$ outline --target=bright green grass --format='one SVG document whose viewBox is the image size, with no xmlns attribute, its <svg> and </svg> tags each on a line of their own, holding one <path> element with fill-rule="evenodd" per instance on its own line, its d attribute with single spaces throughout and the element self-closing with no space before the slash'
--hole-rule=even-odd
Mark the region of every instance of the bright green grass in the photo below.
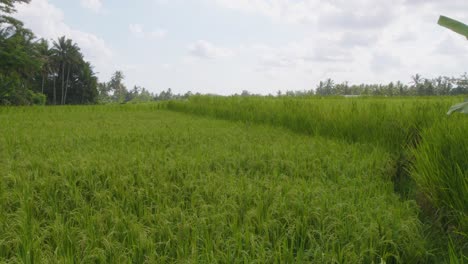
<svg viewBox="0 0 468 264">
<path fill-rule="evenodd" d="M 463 100 L 457 97 L 399 98 L 382 98 L 368 97 L 348 99 L 342 98 L 323 98 L 315 97 L 307 98 L 223 97 L 197 96 L 185 101 L 172 101 L 166 104 L 167 108 L 172 110 L 223 119 L 283 127 L 306 135 L 326 137 L 352 143 L 366 144 L 383 148 L 391 154 L 390 161 L 394 164 L 395 170 L 388 173 L 395 184 L 395 189 L 404 199 L 417 200 L 424 213 L 421 218 L 425 223 L 428 240 L 435 243 L 439 249 L 436 254 L 440 256 L 447 256 L 447 247 L 454 246 L 460 257 L 468 261 L 468 120 L 466 115 L 455 114 L 449 117 L 445 114 L 450 105 Z"/>
<path fill-rule="evenodd" d="M 317 97 L 303 98 L 228 97 L 195 96 L 186 101 L 172 101 L 167 104 L 168 109 L 178 111 L 224 119 L 258 123 L 284 127 L 297 132 L 355 142 L 377 145 L 385 148 L 393 153 L 400 153 L 407 145 L 415 145 L 419 141 L 421 130 L 430 126 L 434 121 L 446 118 L 445 114 L 451 105 L 462 99 L 453 97 L 413 98 L 382 98 L 368 97 L 351 99 L 343 98 L 321 98 Z"/>
<path fill-rule="evenodd" d="M 326 263 L 395 263 L 426 263 L 433 260 L 432 250 L 422 235 L 422 225 L 418 219 L 418 208 L 414 202 L 399 199 L 388 176 L 390 155 L 382 149 L 365 145 L 344 143 L 318 137 L 313 138 L 278 128 L 213 120 L 155 109 L 158 105 L 140 106 L 23 108 L 2 108 L 0 114 L 0 262 L 57 263 L 279 263 L 305 262 Z"/>
<path fill-rule="evenodd" d="M 462 115 L 455 115 L 445 120 L 441 120 L 423 132 L 421 145 L 413 151 L 415 157 L 415 161 L 412 170 L 412 175 L 415 179 L 421 190 L 428 198 L 435 207 L 442 211 L 437 213 L 442 216 L 448 216 L 447 219 L 441 219 L 452 232 L 457 233 L 465 240 L 465 250 L 468 250 L 468 119 Z"/>
</svg>

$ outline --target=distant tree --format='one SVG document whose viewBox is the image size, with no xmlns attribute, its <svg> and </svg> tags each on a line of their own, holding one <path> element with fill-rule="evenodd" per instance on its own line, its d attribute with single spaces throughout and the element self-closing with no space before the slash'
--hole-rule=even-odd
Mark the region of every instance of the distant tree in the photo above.
<svg viewBox="0 0 468 264">
<path fill-rule="evenodd" d="M 468 74 L 466 73 L 465 73 L 457 79 L 455 81 L 456 87 L 451 90 L 450 92 L 453 96 L 454 95 L 468 94 Z"/>
<path fill-rule="evenodd" d="M 427 79 L 425 79 L 423 85 L 424 89 L 423 87 L 423 95 L 434 95 L 434 89 L 435 91 L 433 84 L 433 82 L 431 80 Z"/>
<path fill-rule="evenodd" d="M 191 91 L 187 91 L 189 92 L 186 92 L 183 96 L 184 99 L 188 99 L 189 97 L 193 96 L 193 93 Z"/>
<path fill-rule="evenodd" d="M 332 94 L 337 95 L 345 95 L 349 94 L 349 87 L 347 82 L 345 82 L 343 83 L 334 85 L 334 88 L 332 90 Z"/>
<path fill-rule="evenodd" d="M 331 80 L 330 78 L 325 81 L 324 91 L 325 89 L 325 95 L 332 95 L 333 93 L 333 91 L 335 87 L 335 85 L 332 79 Z"/>
<path fill-rule="evenodd" d="M 132 89 L 127 92 L 125 101 L 132 101 L 133 99 L 137 98 L 140 93 L 141 89 L 141 88 L 135 85 Z"/>
<path fill-rule="evenodd" d="M 251 95 L 249 91 L 245 90 L 243 90 L 241 94 L 241 96 L 242 96 L 246 97 Z"/>
<path fill-rule="evenodd" d="M 316 94 L 321 95 L 325 94 L 324 93 L 324 83 L 321 81 L 320 81 L 316 88 Z"/>
<path fill-rule="evenodd" d="M 414 94 L 419 95 L 423 95 L 425 94 L 424 87 L 422 84 L 423 82 L 423 78 L 418 74 L 417 74 L 411 77 L 412 82 L 411 80 L 412 87 L 411 88 Z"/>
<path fill-rule="evenodd" d="M 403 84 L 402 82 L 398 81 L 397 80 L 395 87 L 395 88 L 397 91 L 398 95 L 403 96 L 403 95 L 407 95 L 408 93 L 408 87 Z"/>
<path fill-rule="evenodd" d="M 124 103 L 128 92 L 125 85 L 123 84 L 124 76 L 123 72 L 121 71 L 116 71 L 112 76 L 110 81 L 108 84 L 109 88 L 113 93 L 112 97 L 112 101 L 120 103 Z"/>
<path fill-rule="evenodd" d="M 98 83 L 97 87 L 98 95 L 98 102 L 103 103 L 107 103 L 111 102 L 111 99 L 110 94 L 111 90 L 109 86 L 106 82 L 102 82 L 104 83 Z"/>
</svg>

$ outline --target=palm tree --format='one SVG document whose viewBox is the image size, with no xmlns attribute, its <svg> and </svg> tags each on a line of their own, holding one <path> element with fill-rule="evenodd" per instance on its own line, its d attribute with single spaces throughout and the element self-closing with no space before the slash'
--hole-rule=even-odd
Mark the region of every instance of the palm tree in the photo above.
<svg viewBox="0 0 468 264">
<path fill-rule="evenodd" d="M 122 103 L 125 101 L 125 97 L 127 93 L 126 87 L 123 83 L 124 77 L 125 79 L 123 72 L 121 71 L 116 71 L 113 75 L 110 82 L 109 83 L 110 88 L 113 92 L 113 97 L 116 102 L 118 102 Z"/>
<path fill-rule="evenodd" d="M 413 91 L 418 95 L 424 95 L 424 85 L 422 85 L 422 84 L 424 80 L 421 76 L 420 74 L 415 74 L 417 75 L 411 76 L 411 80 L 412 79 L 411 83 L 413 86 Z"/>
<path fill-rule="evenodd" d="M 66 98 L 66 94 L 68 90 L 69 81 L 71 68 L 73 64 L 77 62 L 79 57 L 80 53 L 79 47 L 74 43 L 73 43 L 71 39 L 67 39 L 63 36 L 58 39 L 58 40 L 53 42 L 53 50 L 55 57 L 59 60 L 61 69 L 61 84 L 62 82 L 61 89 L 61 104 L 65 104 Z M 65 72 L 67 69 L 67 74 L 65 77 Z"/>
<path fill-rule="evenodd" d="M 411 76 L 412 82 L 411 82 L 414 86 L 418 86 L 422 81 L 423 80 L 420 74 L 415 74 L 417 75 Z"/>
<path fill-rule="evenodd" d="M 44 91 L 45 81 L 48 80 L 50 74 L 52 70 L 52 50 L 50 49 L 48 41 L 44 39 L 41 39 L 38 44 L 37 47 L 38 52 L 42 63 L 41 74 L 42 79 L 41 84 L 41 91 L 44 95 Z"/>
<path fill-rule="evenodd" d="M 97 96 L 98 91 L 97 90 L 97 85 L 98 81 L 96 76 L 90 63 L 89 62 L 85 62 L 81 68 L 80 75 L 81 73 L 80 78 L 83 84 L 81 88 L 81 98 L 80 102 L 81 104 L 86 103 L 90 103 L 94 102 L 94 101 Z"/>
<path fill-rule="evenodd" d="M 53 43 L 53 51 L 57 62 L 59 62 L 61 70 L 61 76 L 62 74 L 61 81 L 62 82 L 61 89 L 62 93 L 61 94 L 62 98 L 61 100 L 61 104 L 63 104 L 64 85 L 65 76 L 65 72 L 67 49 L 66 40 L 65 36 L 63 36 L 59 38 L 57 42 L 55 40 Z"/>
<path fill-rule="evenodd" d="M 335 87 L 335 85 L 332 79 L 328 78 L 325 82 L 324 86 L 325 94 L 326 95 L 332 95 L 333 91 Z"/>
<path fill-rule="evenodd" d="M 84 64 L 83 56 L 80 52 L 80 50 L 76 44 L 75 44 L 68 46 L 69 50 L 68 57 L 68 69 L 66 82 L 64 98 L 64 104 L 66 104 L 68 92 L 69 87 L 74 83 L 70 81 L 70 71 L 72 70 L 78 71 L 83 68 L 85 63 Z"/>
</svg>

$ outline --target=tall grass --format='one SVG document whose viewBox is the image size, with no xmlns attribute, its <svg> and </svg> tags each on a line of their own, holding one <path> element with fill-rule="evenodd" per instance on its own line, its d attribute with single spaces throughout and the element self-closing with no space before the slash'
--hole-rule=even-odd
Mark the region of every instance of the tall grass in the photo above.
<svg viewBox="0 0 468 264">
<path fill-rule="evenodd" d="M 464 237 L 468 242 L 468 134 L 468 119 L 462 115 L 454 115 L 447 119 L 438 121 L 422 133 L 422 142 L 413 152 L 415 158 L 412 172 L 412 176 L 418 185 L 421 191 L 440 212 L 437 213 L 449 216 L 445 220 L 447 228 L 453 229 Z"/>
<path fill-rule="evenodd" d="M 394 175 L 395 189 L 405 193 L 404 197 L 417 200 L 419 204 L 432 222 L 429 222 L 429 233 L 438 232 L 436 226 L 442 224 L 444 231 L 437 239 L 445 239 L 445 246 L 452 238 L 463 255 L 468 256 L 467 230 L 468 214 L 468 123 L 466 116 L 458 115 L 451 117 L 444 115 L 447 109 L 461 98 L 443 98 L 439 97 L 425 98 L 359 98 L 355 99 L 333 98 L 306 98 L 218 97 L 193 97 L 186 101 L 172 101 L 167 104 L 167 109 L 224 119 L 241 121 L 249 123 L 260 123 L 283 127 L 305 134 L 343 140 L 347 142 L 371 145 L 388 150 L 396 167 L 394 171 L 389 173 Z M 406 175 L 409 169 L 411 175 Z"/>
<path fill-rule="evenodd" d="M 431 125 L 434 121 L 445 117 L 445 111 L 458 99 L 454 98 L 420 98 L 416 99 L 394 98 L 360 98 L 356 99 L 334 98 L 330 99 L 314 98 L 299 99 L 293 98 L 235 97 L 218 97 L 196 96 L 187 101 L 172 101 L 167 104 L 167 109 L 231 120 L 238 120 L 247 122 L 264 123 L 287 128 L 301 133 L 341 139 L 350 142 L 370 143 L 384 147 L 393 152 L 400 152 L 407 144 L 414 145 L 419 141 L 421 130 Z"/>
<path fill-rule="evenodd" d="M 384 150 L 362 144 L 349 144 L 319 137 L 314 138 L 273 127 L 213 120 L 164 111 L 155 111 L 152 106 L 19 108 L 3 110 L 0 114 L 1 147 L 5 160 L 0 182 L 0 262 L 45 263 L 169 263 L 284 263 L 303 262 L 326 263 L 425 263 L 435 260 L 428 242 L 424 238 L 416 204 L 411 201 L 402 201 L 393 191 L 393 187 L 387 176 L 389 154 Z"/>
</svg>

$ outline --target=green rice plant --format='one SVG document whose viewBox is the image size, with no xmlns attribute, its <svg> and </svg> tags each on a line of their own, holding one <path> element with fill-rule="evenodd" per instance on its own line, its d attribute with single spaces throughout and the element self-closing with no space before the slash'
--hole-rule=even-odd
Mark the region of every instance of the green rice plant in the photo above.
<svg viewBox="0 0 468 264">
<path fill-rule="evenodd" d="M 291 98 L 231 97 L 227 98 L 217 97 L 194 97 L 185 102 L 175 101 L 167 103 L 167 108 L 171 110 L 244 122 L 248 124 L 257 123 L 283 127 L 305 134 L 330 138 L 351 143 L 369 145 L 384 149 L 392 155 L 387 159 L 396 169 L 387 172 L 395 183 L 395 189 L 409 199 L 415 199 L 426 214 L 424 220 L 428 227 L 428 237 L 441 247 L 445 247 L 449 238 L 456 233 L 457 241 L 466 241 L 467 208 L 466 167 L 468 148 L 465 143 L 466 139 L 466 121 L 459 116 L 449 121 L 440 110 L 452 105 L 459 98 L 371 98 L 346 99 L 338 98 Z M 444 230 L 440 234 L 437 224 L 442 219 Z M 450 127 L 435 129 L 447 122 L 451 123 Z M 433 216 L 428 207 L 433 208 L 437 214 L 436 220 Z M 457 246 L 466 251 L 466 244 L 460 242 Z M 447 256 L 446 249 L 435 254 Z"/>
<path fill-rule="evenodd" d="M 394 153 L 399 153 L 407 146 L 416 145 L 420 138 L 420 131 L 426 127 L 430 126 L 434 120 L 444 118 L 444 114 L 440 112 L 441 108 L 448 108 L 457 98 L 426 98 L 418 99 L 412 98 L 408 99 L 398 98 L 362 98 L 354 99 L 336 98 L 332 99 L 312 98 L 303 99 L 289 98 L 273 98 L 269 99 L 260 97 L 214 97 L 203 96 L 199 97 L 192 97 L 187 101 L 172 101 L 166 104 L 168 109 L 173 110 L 225 119 L 256 123 L 263 123 L 287 128 L 297 132 L 313 135 L 334 138 L 351 142 L 374 144 L 385 148 Z"/>
<path fill-rule="evenodd" d="M 467 262 L 468 260 L 468 256 L 466 256 L 463 252 L 459 252 L 457 249 L 457 245 L 450 239 L 448 246 L 449 257 L 448 262 L 448 263 L 453 264 L 463 264 Z"/>
<path fill-rule="evenodd" d="M 425 239 L 422 224 L 418 218 L 419 210 L 414 201 L 405 201 L 393 192 L 393 185 L 388 177 L 390 153 L 384 149 L 366 144 L 352 144 L 332 138 L 311 137 L 280 128 L 243 122 L 231 122 L 181 114 L 158 109 L 161 105 L 140 105 L 41 107 L 0 109 L 0 144 L 4 161 L 0 178 L 0 262 L 27 263 L 261 263 L 424 263 L 437 262 L 431 243 Z M 284 124 L 296 124 L 298 129 L 304 129 L 296 120 L 276 112 L 278 118 L 284 118 Z M 270 102 L 258 102 L 266 105 L 257 113 L 267 116 Z M 302 102 L 286 101 L 283 109 Z M 246 117 L 250 114 L 236 109 Z"/>
<path fill-rule="evenodd" d="M 427 201 L 422 203 L 424 210 L 432 216 L 432 226 L 440 226 L 442 232 L 439 236 L 445 237 L 449 242 L 449 263 L 464 263 L 468 257 L 468 208 L 467 204 L 468 194 L 468 140 L 467 136 L 468 130 L 468 123 L 464 115 L 454 115 L 447 119 L 438 121 L 423 132 L 421 143 L 417 149 L 413 150 L 414 158 L 411 175 L 417 185 L 423 199 Z"/>
<path fill-rule="evenodd" d="M 439 212 L 448 216 L 445 224 L 447 228 L 464 235 L 467 239 L 468 229 L 468 200 L 468 123 L 465 116 L 458 115 L 447 119 L 437 121 L 428 129 L 423 132 L 421 144 L 413 152 L 415 158 L 413 166 L 412 176 L 422 192 L 439 211 Z"/>
</svg>

